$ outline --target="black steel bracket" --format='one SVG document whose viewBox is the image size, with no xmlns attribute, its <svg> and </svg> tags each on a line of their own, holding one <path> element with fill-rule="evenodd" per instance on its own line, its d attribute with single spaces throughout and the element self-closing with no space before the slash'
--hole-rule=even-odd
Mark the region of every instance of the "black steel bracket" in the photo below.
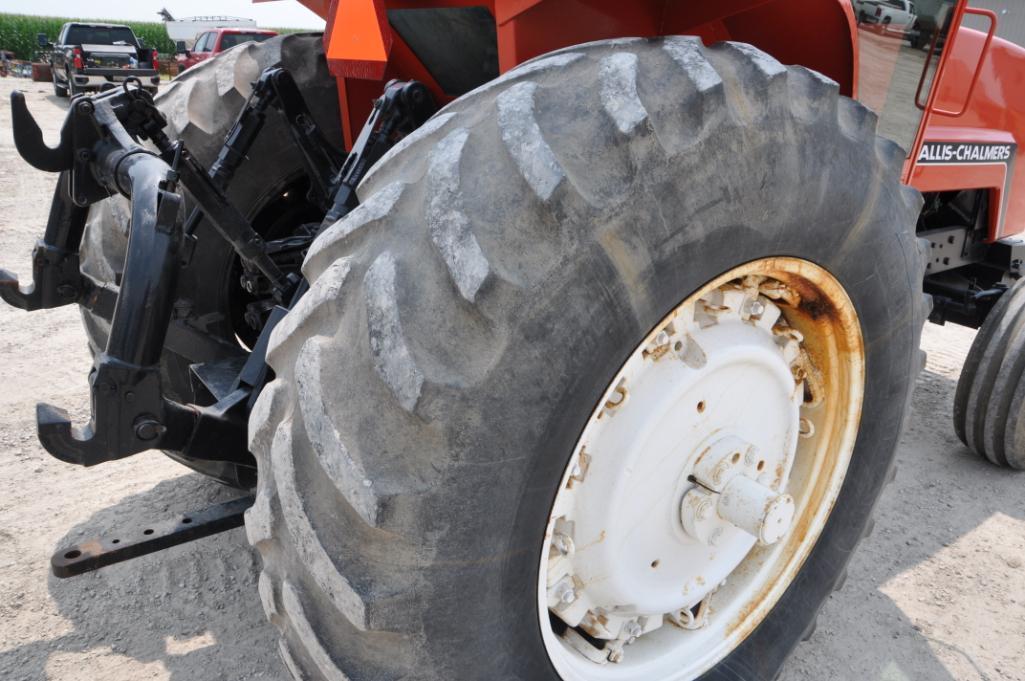
<svg viewBox="0 0 1025 681">
<path fill-rule="evenodd" d="M 249 391 L 241 390 L 210 407 L 180 404 L 163 396 L 159 365 L 172 314 L 182 239 L 182 197 L 178 187 L 183 174 L 188 176 L 192 193 L 206 195 L 216 218 L 228 225 L 227 231 L 245 238 L 253 231 L 219 191 L 210 199 L 211 182 L 204 171 L 179 146 L 171 143 L 162 132 L 165 122 L 146 91 L 127 86 L 97 96 L 74 99 L 58 149 L 47 149 L 20 95 L 13 98 L 18 149 L 37 167 L 61 172 L 47 233 L 37 253 L 55 255 L 37 259 L 33 286 L 24 289 L 4 276 L 3 298 L 29 310 L 72 301 L 110 308 L 110 295 L 79 274 L 77 253 L 87 205 L 116 192 L 130 198 L 132 213 L 125 266 L 111 316 L 111 325 L 105 350 L 96 356 L 90 378 L 93 414 L 88 425 L 76 429 L 65 411 L 43 403 L 37 407 L 38 435 L 43 448 L 62 461 L 89 466 L 155 448 L 170 449 L 198 459 L 214 456 L 223 461 L 248 462 L 245 435 Z M 163 151 L 160 155 L 141 145 L 138 139 L 148 139 Z M 254 261 L 260 264 L 259 243 L 249 239 Z M 274 267 L 266 272 L 275 283 L 286 279 Z"/>
<path fill-rule="evenodd" d="M 244 513 L 254 502 L 252 495 L 212 506 L 199 512 L 187 514 L 153 524 L 143 525 L 112 532 L 104 537 L 96 537 L 75 545 L 60 549 L 51 558 L 52 573 L 58 578 L 67 578 L 87 573 L 115 564 L 239 527 L 244 524 Z"/>
<path fill-rule="evenodd" d="M 74 98 L 56 149 L 47 146 L 20 93 L 12 94 L 14 134 L 18 150 L 35 168 L 61 172 L 45 237 L 36 248 L 32 285 L 23 288 L 11 274 L 0 270 L 0 294 L 7 303 L 29 310 L 79 302 L 111 319 L 107 347 L 96 356 L 90 377 L 92 412 L 88 426 L 75 427 L 65 410 L 41 403 L 37 408 L 38 435 L 43 447 L 61 461 L 90 466 L 155 448 L 179 452 L 187 457 L 253 465 L 244 440 L 249 412 L 267 377 L 265 349 L 271 330 L 308 287 L 297 274 L 283 271 L 271 255 L 273 251 L 226 196 L 226 189 L 263 126 L 266 111 L 274 106 L 284 117 L 311 179 L 311 199 L 327 212 L 320 228 L 336 221 L 358 205 L 355 189 L 368 171 L 400 138 L 416 129 L 437 109 L 427 87 L 415 81 L 389 83 L 344 162 L 323 138 L 291 75 L 279 66 L 265 70 L 208 172 L 180 141 L 171 141 L 163 131 L 167 123 L 150 96 L 136 81 L 94 96 Z M 257 343 L 229 390 L 212 406 L 178 403 L 163 395 L 159 362 L 171 327 L 179 271 L 192 241 L 194 228 L 204 216 L 239 255 L 255 290 L 269 292 L 272 300 L 261 302 L 268 314 Z M 88 206 L 117 192 L 131 199 L 131 218 L 125 266 L 118 287 L 100 286 L 80 273 L 78 255 Z M 310 225 L 306 234 L 292 238 L 287 247 L 293 250 L 317 235 L 318 228 Z M 182 186 L 197 204 L 187 219 L 183 219 Z"/>
<path fill-rule="evenodd" d="M 322 223 L 322 228 L 326 228 L 346 215 L 358 205 L 356 189 L 371 167 L 402 137 L 412 132 L 432 116 L 437 110 L 437 106 L 427 87 L 418 81 L 402 81 L 392 80 L 386 86 L 384 94 L 375 101 L 370 115 L 359 135 L 355 140 L 340 172 L 332 184 L 333 202 Z"/>
<path fill-rule="evenodd" d="M 37 242 L 32 254 L 32 283 L 23 288 L 14 274 L 4 269 L 0 269 L 0 299 L 12 306 L 29 311 L 47 309 L 82 301 L 91 287 L 88 281 L 80 275 L 78 247 L 85 225 L 87 209 L 74 205 L 70 195 L 70 173 L 62 172 L 58 180 L 44 237 Z"/>
</svg>

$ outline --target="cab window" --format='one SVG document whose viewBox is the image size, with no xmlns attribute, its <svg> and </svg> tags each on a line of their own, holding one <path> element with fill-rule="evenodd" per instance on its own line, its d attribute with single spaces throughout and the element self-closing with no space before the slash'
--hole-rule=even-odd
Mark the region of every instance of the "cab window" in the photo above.
<svg viewBox="0 0 1025 681">
<path fill-rule="evenodd" d="M 895 141 L 908 151 L 913 144 L 924 112 L 923 106 L 928 100 L 929 91 L 946 42 L 955 7 L 955 0 L 919 0 L 917 6 L 903 0 L 888 0 L 879 15 L 864 13 L 859 17 L 858 31 L 859 51 L 859 100 L 879 116 L 878 133 Z M 895 15 L 898 8 L 904 12 L 901 16 Z"/>
<path fill-rule="evenodd" d="M 209 44 L 211 41 L 211 39 L 214 34 L 208 32 L 203 34 L 198 38 L 193 51 L 200 52 L 205 52 L 209 51 Z"/>
<path fill-rule="evenodd" d="M 138 47 L 134 34 L 130 28 L 121 26 L 121 27 L 74 25 L 68 29 L 64 44 L 75 45 L 89 44 L 104 45 L 115 45 L 120 44 Z"/>
<path fill-rule="evenodd" d="M 223 51 L 231 48 L 248 41 L 262 42 L 271 37 L 269 34 L 257 33 L 227 33 L 222 36 L 220 50 Z"/>
</svg>

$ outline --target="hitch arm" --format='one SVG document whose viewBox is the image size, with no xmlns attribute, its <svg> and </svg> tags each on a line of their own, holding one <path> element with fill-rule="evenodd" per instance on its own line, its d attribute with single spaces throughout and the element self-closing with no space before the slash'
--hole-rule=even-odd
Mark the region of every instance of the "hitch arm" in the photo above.
<svg viewBox="0 0 1025 681">
<path fill-rule="evenodd" d="M 70 193 L 71 179 L 68 170 L 60 174 L 55 191 L 44 238 L 37 242 L 32 254 L 32 283 L 24 287 L 20 285 L 16 276 L 8 270 L 0 268 L 0 296 L 8 305 L 29 311 L 53 308 L 82 300 L 92 287 L 90 283 L 80 274 L 78 248 L 84 230 L 88 209 L 76 205 L 72 202 Z"/>
<path fill-rule="evenodd" d="M 367 172 L 397 141 L 417 128 L 436 110 L 427 88 L 414 81 L 389 83 L 343 164 L 340 153 L 330 150 L 287 71 L 273 68 L 265 71 L 209 173 L 180 142 L 173 142 L 162 132 L 167 122 L 142 88 L 124 87 L 73 101 L 58 148 L 48 148 L 21 97 L 14 97 L 15 134 L 19 150 L 35 167 L 62 172 L 46 234 L 36 254 L 32 285 L 23 289 L 9 273 L 0 273 L 0 293 L 4 300 L 27 309 L 77 302 L 110 316 L 111 326 L 106 347 L 95 359 L 90 378 L 92 405 L 90 423 L 76 428 L 65 411 L 43 403 L 37 407 L 38 435 L 44 448 L 61 461 L 90 466 L 153 449 L 172 450 L 191 458 L 254 466 L 245 438 L 248 413 L 267 376 L 265 349 L 272 328 L 308 287 L 298 274 L 281 268 L 265 241 L 227 197 L 226 188 L 261 128 L 267 108 L 274 106 L 283 116 L 311 176 L 310 198 L 326 210 L 325 226 L 352 210 L 359 203 L 355 190 Z M 274 302 L 256 345 L 235 381 L 213 395 L 220 400 L 210 406 L 177 403 L 162 394 L 160 362 L 172 328 L 173 307 L 181 263 L 195 239 L 192 230 L 203 217 L 237 252 L 262 293 L 261 276 L 269 282 Z M 118 286 L 100 285 L 78 272 L 78 251 L 88 206 L 117 192 L 131 199 L 132 213 L 123 274 Z M 181 185 L 197 203 L 188 221 L 183 221 Z M 138 142 L 149 139 L 159 150 L 159 155 Z M 307 236 L 315 236 L 318 226 L 306 225 Z"/>
<path fill-rule="evenodd" d="M 93 178 L 110 192 L 118 191 L 132 199 L 132 216 L 124 270 L 105 351 L 97 356 L 91 376 L 92 416 L 89 425 L 77 430 L 65 411 L 43 403 L 37 407 L 38 436 L 45 449 L 61 461 L 89 466 L 125 457 L 149 449 L 162 448 L 189 453 L 197 432 L 205 442 L 215 442 L 223 448 L 221 455 L 244 461 L 244 408 L 249 392 L 243 391 L 216 407 L 185 406 L 163 396 L 159 363 L 172 314 L 182 241 L 182 198 L 178 190 L 179 171 L 131 139 L 111 107 L 100 99 L 90 108 L 102 137 L 90 152 Z"/>
<path fill-rule="evenodd" d="M 91 377 L 93 416 L 89 425 L 76 433 L 66 412 L 43 403 L 37 407 L 39 438 L 44 447 L 56 457 L 68 462 L 89 465 L 150 448 L 150 442 L 167 430 L 169 416 L 179 421 L 185 414 L 166 405 L 160 395 L 159 359 L 170 318 L 177 270 L 177 254 L 181 244 L 180 195 L 174 192 L 173 171 L 159 158 L 137 147 L 131 150 L 109 149 L 100 155 L 112 168 L 120 186 L 128 189 L 132 199 L 132 215 L 125 269 L 105 351 L 98 356 Z"/>
<path fill-rule="evenodd" d="M 73 160 L 73 120 L 71 116 L 66 118 L 61 130 L 59 147 L 51 148 L 45 144 L 41 130 L 28 110 L 23 92 L 15 91 L 11 93 L 12 123 L 16 148 L 24 160 L 37 169 L 49 172 L 60 172 L 71 168 Z"/>
<path fill-rule="evenodd" d="M 356 190 L 360 182 L 369 170 L 396 143 L 394 138 L 409 134 L 431 117 L 437 109 L 436 103 L 425 85 L 417 81 L 402 81 L 392 80 L 387 84 L 384 94 L 375 101 L 370 115 L 352 147 L 332 185 L 333 200 L 321 224 L 321 229 L 325 229 L 346 215 L 358 205 Z"/>
<path fill-rule="evenodd" d="M 132 218 L 125 269 L 105 351 L 97 356 L 91 376 L 92 418 L 85 428 L 75 429 L 66 411 L 42 403 L 37 408 L 38 436 L 43 447 L 55 457 L 69 463 L 91 466 L 158 447 L 188 453 L 198 433 L 203 444 L 217 443 L 220 456 L 244 462 L 245 450 L 243 420 L 248 391 L 240 391 L 225 403 L 206 408 L 176 403 L 162 395 L 159 362 L 171 318 L 182 238 L 181 197 L 176 190 L 177 173 L 158 157 L 138 147 L 126 150 L 116 148 L 100 152 L 101 167 L 109 170 L 117 186 L 128 191 L 132 200 Z"/>
</svg>

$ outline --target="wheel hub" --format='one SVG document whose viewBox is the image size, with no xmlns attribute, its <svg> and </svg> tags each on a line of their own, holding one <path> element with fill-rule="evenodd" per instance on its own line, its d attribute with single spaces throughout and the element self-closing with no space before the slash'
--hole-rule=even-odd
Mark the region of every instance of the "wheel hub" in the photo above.
<svg viewBox="0 0 1025 681">
<path fill-rule="evenodd" d="M 564 678 L 598 678 L 599 664 L 633 672 L 607 678 L 646 678 L 670 638 L 705 627 L 725 584 L 742 574 L 740 590 L 747 594 L 751 575 L 760 572 L 755 557 L 792 543 L 788 533 L 807 506 L 808 494 L 794 495 L 790 491 L 800 441 L 815 437 L 815 420 L 832 425 L 823 401 L 822 374 L 801 331 L 787 320 L 802 302 L 795 286 L 750 270 L 746 275 L 723 277 L 685 301 L 663 321 L 629 357 L 583 431 L 552 509 L 538 587 L 543 629 L 559 621 L 558 643 L 571 658 L 565 666 L 552 656 Z M 664 678 L 689 678 L 685 665 L 673 663 L 674 672 Z M 808 482 L 802 468 L 799 482 Z"/>
<path fill-rule="evenodd" d="M 794 515 L 794 502 L 792 496 L 778 491 L 781 481 L 778 475 L 767 470 L 766 459 L 755 446 L 734 437 L 723 437 L 708 447 L 698 458 L 690 479 L 693 485 L 684 496 L 681 506 L 681 519 L 684 529 L 690 536 L 708 546 L 719 547 L 738 528 L 764 545 L 771 545 L 780 540 L 790 528 Z"/>
</svg>

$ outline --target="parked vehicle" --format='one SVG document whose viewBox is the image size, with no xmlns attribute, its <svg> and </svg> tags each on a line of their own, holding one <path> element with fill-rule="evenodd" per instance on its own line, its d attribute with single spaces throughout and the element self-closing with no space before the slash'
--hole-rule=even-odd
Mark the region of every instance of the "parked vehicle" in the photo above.
<svg viewBox="0 0 1025 681">
<path fill-rule="evenodd" d="M 39 47 L 50 51 L 50 62 L 54 92 L 59 98 L 83 92 L 105 90 L 116 86 L 131 78 L 138 79 L 145 89 L 155 94 L 160 84 L 158 50 L 146 48 L 129 26 L 111 24 L 70 22 L 62 26 L 55 43 L 51 43 L 45 34 L 38 34 Z"/>
<path fill-rule="evenodd" d="M 230 49 L 246 42 L 262 42 L 277 35 L 275 31 L 255 29 L 219 28 L 204 32 L 197 36 L 194 45 L 191 49 L 187 48 L 183 40 L 177 43 L 177 53 L 175 58 L 178 65 L 179 73 L 226 50 Z"/>
<path fill-rule="evenodd" d="M 247 18 L 220 15 L 210 16 L 194 16 L 177 19 L 165 8 L 158 12 L 164 23 L 168 38 L 175 43 L 184 42 L 188 48 L 192 47 L 198 35 L 207 30 L 221 28 L 257 29 L 257 24 L 255 20 Z"/>
<path fill-rule="evenodd" d="M 494 0 L 485 7 L 449 0 L 411 9 L 407 0 L 314 2 L 331 28 L 326 35 L 289 35 L 244 45 L 184 74 L 160 101 L 121 88 L 74 102 L 60 147 L 47 148 L 21 97 L 11 99 L 17 149 L 37 168 L 60 173 L 49 225 L 33 256 L 32 287 L 2 272 L 0 297 L 25 310 L 80 304 L 92 352 L 91 422 L 79 429 L 63 409 L 40 404 L 37 429 L 42 446 L 59 460 L 88 467 L 154 449 L 241 491 L 236 501 L 61 549 L 51 560 L 55 574 L 65 578 L 243 524 L 262 561 L 258 592 L 289 672 L 298 679 L 612 681 L 771 680 L 814 626 L 819 608 L 839 585 L 887 482 L 923 355 L 918 346 L 925 318 L 981 328 L 959 380 L 954 427 L 968 447 L 995 464 L 1025 469 L 1025 173 L 1013 171 L 1025 133 L 1025 49 L 994 37 L 997 15 L 951 0 L 940 51 L 925 53 L 856 26 L 849 0 L 654 3 Z M 990 21 L 988 35 L 962 26 L 968 12 Z"/>
<path fill-rule="evenodd" d="M 902 28 L 911 26 L 916 22 L 917 12 L 914 4 L 909 0 L 854 0 L 854 5 L 857 12 L 858 24 L 877 24 L 887 27 Z"/>
</svg>

